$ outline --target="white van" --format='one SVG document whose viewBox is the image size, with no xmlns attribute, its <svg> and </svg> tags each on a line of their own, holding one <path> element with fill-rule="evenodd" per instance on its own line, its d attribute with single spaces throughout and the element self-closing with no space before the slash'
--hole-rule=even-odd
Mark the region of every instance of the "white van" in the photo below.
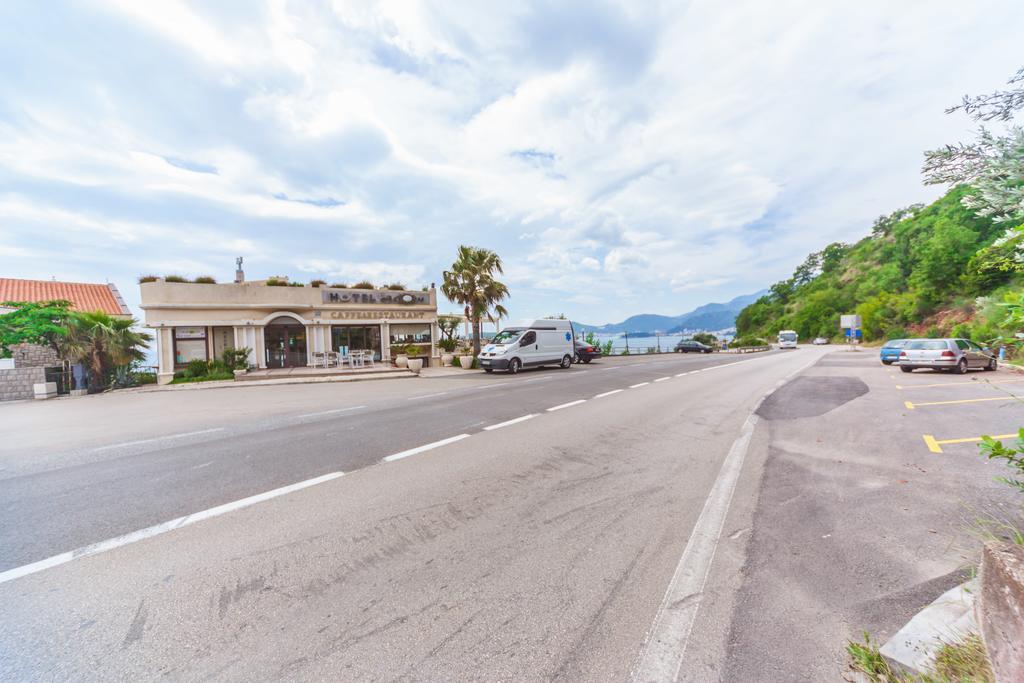
<svg viewBox="0 0 1024 683">
<path fill-rule="evenodd" d="M 479 359 L 480 366 L 489 373 L 496 369 L 505 370 L 512 374 L 518 373 L 523 367 L 539 367 L 545 365 L 557 365 L 563 368 L 571 367 L 574 351 L 574 333 L 571 322 L 567 320 L 545 320 L 538 320 L 526 327 L 511 327 L 503 329 L 482 349 Z"/>
<path fill-rule="evenodd" d="M 797 332 L 792 330 L 781 330 L 778 335 L 778 345 L 780 349 L 790 348 L 795 349 L 797 348 L 798 336 Z"/>
</svg>

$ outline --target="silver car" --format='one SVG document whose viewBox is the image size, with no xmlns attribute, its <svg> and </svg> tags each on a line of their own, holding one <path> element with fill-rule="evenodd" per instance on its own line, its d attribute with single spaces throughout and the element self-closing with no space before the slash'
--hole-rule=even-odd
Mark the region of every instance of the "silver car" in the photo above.
<svg viewBox="0 0 1024 683">
<path fill-rule="evenodd" d="M 903 372 L 910 372 L 918 368 L 929 368 L 939 370 L 950 370 L 964 375 L 971 368 L 993 371 L 997 369 L 997 359 L 990 349 L 984 348 L 969 340 L 956 338 L 947 339 L 915 339 L 907 341 L 900 352 L 897 363 Z"/>
</svg>

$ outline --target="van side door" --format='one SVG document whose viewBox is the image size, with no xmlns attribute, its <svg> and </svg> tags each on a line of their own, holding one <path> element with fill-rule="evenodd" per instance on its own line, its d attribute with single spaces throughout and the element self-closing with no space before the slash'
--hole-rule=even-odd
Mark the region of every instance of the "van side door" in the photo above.
<svg viewBox="0 0 1024 683">
<path fill-rule="evenodd" d="M 539 346 L 536 332 L 532 330 L 528 330 L 521 337 L 519 343 L 519 356 L 524 366 L 528 366 L 537 362 L 537 358 L 539 351 Z"/>
</svg>

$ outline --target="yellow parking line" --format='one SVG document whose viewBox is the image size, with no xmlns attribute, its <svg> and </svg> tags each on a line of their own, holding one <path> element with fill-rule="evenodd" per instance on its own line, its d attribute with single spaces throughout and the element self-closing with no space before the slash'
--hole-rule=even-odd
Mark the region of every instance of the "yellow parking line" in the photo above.
<svg viewBox="0 0 1024 683">
<path fill-rule="evenodd" d="M 993 401 L 1001 401 L 1022 400 L 1022 398 L 1014 395 L 1006 396 L 982 398 L 927 402 L 922 402 L 914 403 L 910 401 L 904 401 L 906 408 L 912 410 L 918 407 L 926 406 L 945 405 L 960 404 Z"/>
<path fill-rule="evenodd" d="M 1024 382 L 1024 379 L 1010 379 L 1006 380 L 996 380 L 992 381 L 980 380 L 973 380 L 958 382 L 949 382 L 914 385 L 895 385 L 898 390 L 908 389 L 912 389 L 938 387 L 955 386 L 971 386 L 975 387 L 990 384 L 999 384 L 1015 382 Z"/>
<path fill-rule="evenodd" d="M 927 434 L 922 435 L 924 441 L 930 452 L 935 453 L 943 453 L 941 446 L 947 444 L 955 444 L 975 442 L 981 442 L 983 437 L 976 437 L 936 440 L 933 435 Z M 1017 434 L 1008 434 L 1004 435 L 995 435 L 991 438 L 999 440 L 1003 439 L 1014 438 L 1018 436 Z"/>
</svg>

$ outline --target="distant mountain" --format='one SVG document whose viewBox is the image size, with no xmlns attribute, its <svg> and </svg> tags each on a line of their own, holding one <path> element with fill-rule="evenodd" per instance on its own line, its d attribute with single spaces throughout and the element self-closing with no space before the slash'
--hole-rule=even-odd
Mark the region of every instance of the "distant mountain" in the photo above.
<svg viewBox="0 0 1024 683">
<path fill-rule="evenodd" d="M 668 316 L 653 314 L 641 314 L 632 316 L 621 322 L 596 326 L 573 322 L 573 326 L 578 331 L 610 334 L 642 332 L 647 333 L 677 333 L 684 330 L 718 330 L 734 327 L 736 315 L 745 307 L 766 294 L 767 289 L 752 294 L 739 296 L 725 303 L 710 303 L 683 314 L 675 316 Z"/>
</svg>

